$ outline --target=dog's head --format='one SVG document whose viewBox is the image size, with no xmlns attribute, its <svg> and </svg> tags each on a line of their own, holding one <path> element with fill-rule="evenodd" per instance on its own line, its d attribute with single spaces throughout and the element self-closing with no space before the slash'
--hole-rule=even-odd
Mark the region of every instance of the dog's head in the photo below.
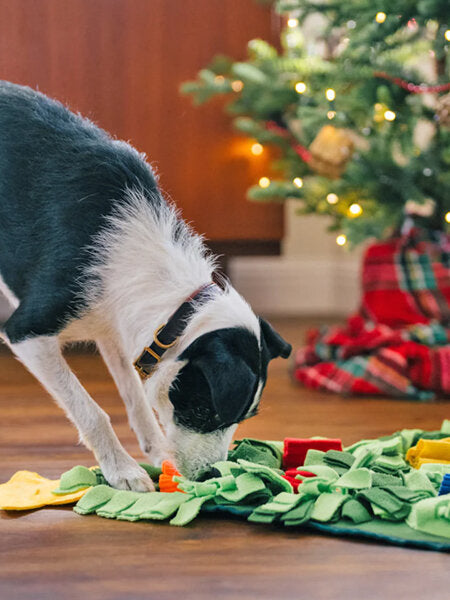
<svg viewBox="0 0 450 600">
<path fill-rule="evenodd" d="M 260 329 L 260 339 L 251 331 L 243 327 L 230 327 L 207 332 L 196 339 L 176 358 L 177 373 L 167 388 L 166 404 L 170 404 L 170 419 L 165 408 L 166 417 L 163 421 L 176 465 L 185 476 L 194 479 L 204 476 L 214 462 L 226 459 L 228 447 L 233 433 L 238 423 L 256 414 L 262 391 L 266 381 L 269 360 L 280 356 L 287 359 L 292 348 L 264 319 L 259 319 Z"/>
</svg>

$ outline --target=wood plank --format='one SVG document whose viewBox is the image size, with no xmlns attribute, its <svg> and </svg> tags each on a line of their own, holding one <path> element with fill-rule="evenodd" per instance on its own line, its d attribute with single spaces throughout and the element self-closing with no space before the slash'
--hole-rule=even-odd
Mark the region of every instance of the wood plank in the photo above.
<svg viewBox="0 0 450 600">
<path fill-rule="evenodd" d="M 176 528 L 163 523 L 130 523 L 76 515 L 69 507 L 22 513 L 0 513 L 0 599 L 28 599 L 81 598 L 97 599 L 150 598 L 171 600 L 177 597 L 201 599 L 278 599 L 293 598 L 374 600 L 425 597 L 435 600 L 447 600 L 450 580 L 447 555 L 353 540 L 338 539 L 292 530 L 284 530 L 215 517 L 202 517 L 186 528 Z M 405 427 L 437 428 L 450 411 L 446 402 L 418 403 L 385 399 L 347 399 L 301 389 L 289 379 L 286 362 L 279 360 L 272 364 L 260 414 L 240 426 L 237 435 L 280 440 L 287 436 L 341 436 L 345 444 L 364 437 L 377 436 Z M 93 459 L 89 452 L 77 444 L 77 434 L 59 409 L 20 364 L 5 351 L 0 354 L 0 482 L 19 469 L 27 468 L 52 477 L 76 464 L 92 465 Z M 98 355 L 74 353 L 68 359 L 87 388 L 112 417 L 112 422 L 125 445 L 135 457 L 139 457 L 138 446 L 126 423 L 125 412 Z M 296 345 L 301 342 L 305 327 L 298 319 L 273 322 L 285 336 Z"/>
</svg>

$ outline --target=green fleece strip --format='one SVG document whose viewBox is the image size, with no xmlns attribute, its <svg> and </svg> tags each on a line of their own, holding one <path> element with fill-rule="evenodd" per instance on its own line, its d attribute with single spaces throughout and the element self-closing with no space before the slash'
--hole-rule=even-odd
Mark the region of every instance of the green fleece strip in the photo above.
<svg viewBox="0 0 450 600">
<path fill-rule="evenodd" d="M 100 507 L 107 503 L 113 497 L 117 490 L 106 485 L 100 485 L 90 488 L 86 493 L 78 502 L 73 510 L 79 514 L 85 515 L 93 513 Z"/>
<path fill-rule="evenodd" d="M 414 469 L 409 472 L 403 475 L 405 485 L 408 489 L 413 490 L 427 491 L 429 496 L 432 495 L 437 495 L 441 481 L 442 481 L 442 476 L 437 487 L 433 485 L 433 484 L 424 472 L 423 472 Z"/>
<path fill-rule="evenodd" d="M 414 505 L 406 521 L 407 524 L 414 529 L 435 535 L 450 538 L 450 494 L 440 496 L 423 500 Z"/>
<path fill-rule="evenodd" d="M 270 490 L 274 494 L 284 491 L 293 493 L 292 485 L 280 475 L 272 469 L 263 465 L 259 465 L 242 459 L 238 459 L 238 463 L 243 469 L 249 473 L 252 473 L 259 477 L 266 482 L 266 485 Z"/>
<path fill-rule="evenodd" d="M 142 495 L 142 493 L 123 490 L 114 490 L 116 492 L 106 504 L 96 509 L 96 513 L 100 516 L 107 518 L 116 518 L 119 513 L 133 505 Z"/>
<path fill-rule="evenodd" d="M 348 498 L 342 507 L 341 514 L 342 519 L 348 519 L 355 523 L 362 523 L 370 521 L 373 519 L 373 516 L 367 509 L 363 504 L 354 498 Z"/>
<path fill-rule="evenodd" d="M 315 498 L 311 498 L 310 496 L 302 496 L 299 503 L 295 508 L 281 516 L 281 521 L 284 525 L 289 526 L 297 526 L 302 524 L 310 520 L 315 504 Z"/>
<path fill-rule="evenodd" d="M 311 516 L 312 519 L 321 522 L 328 522 L 339 517 L 338 512 L 343 503 L 347 500 L 348 496 L 337 492 L 332 492 L 328 493 L 324 493 L 319 496 L 316 501 Z"/>
<path fill-rule="evenodd" d="M 204 503 L 212 499 L 215 496 L 212 495 L 208 496 L 195 497 L 191 498 L 188 501 L 181 504 L 175 517 L 172 518 L 170 522 L 171 525 L 180 526 L 186 525 L 196 518 L 200 511 Z"/>
<path fill-rule="evenodd" d="M 332 482 L 337 480 L 339 476 L 337 472 L 329 466 L 321 464 L 314 465 L 308 465 L 307 471 L 314 473 L 318 477 L 323 480 Z M 296 478 L 305 479 L 300 473 Z M 301 470 L 304 468 L 302 466 L 298 468 Z"/>
<path fill-rule="evenodd" d="M 143 519 L 143 515 L 149 513 L 161 500 L 161 492 L 151 492 L 142 494 L 140 498 L 135 502 L 117 514 L 117 519 L 122 520 L 135 521 Z"/>
<path fill-rule="evenodd" d="M 184 503 L 194 497 L 180 492 L 174 492 L 172 493 L 165 493 L 157 504 L 153 505 L 150 509 L 141 514 L 141 519 L 163 520 L 172 516 L 179 508 Z"/>
<path fill-rule="evenodd" d="M 59 495 L 72 493 L 84 488 L 97 485 L 97 478 L 94 472 L 84 466 L 78 465 L 61 475 L 59 487 L 51 492 L 54 494 Z"/>
<path fill-rule="evenodd" d="M 271 442 L 263 441 L 250 438 L 246 438 L 235 442 L 236 447 L 228 453 L 229 460 L 236 461 L 240 458 L 246 460 L 273 468 L 281 468 L 282 462 L 282 451 L 279 446 Z"/>
<path fill-rule="evenodd" d="M 323 451 L 318 450 L 314 449 L 309 449 L 306 454 L 303 467 L 306 467 L 312 464 L 316 465 L 319 464 L 324 464 L 323 459 L 325 455 L 325 452 Z"/>
<path fill-rule="evenodd" d="M 247 472 L 238 476 L 235 480 L 235 489 L 225 489 L 220 492 L 220 496 L 226 500 L 232 502 L 240 502 L 250 495 L 265 489 L 264 482 L 258 477 L 251 473 Z"/>
<path fill-rule="evenodd" d="M 369 469 L 365 468 L 359 468 L 353 470 L 351 469 L 342 475 L 339 479 L 334 482 L 334 487 L 339 488 L 354 489 L 352 490 L 370 488 L 372 485 L 372 473 Z"/>
</svg>

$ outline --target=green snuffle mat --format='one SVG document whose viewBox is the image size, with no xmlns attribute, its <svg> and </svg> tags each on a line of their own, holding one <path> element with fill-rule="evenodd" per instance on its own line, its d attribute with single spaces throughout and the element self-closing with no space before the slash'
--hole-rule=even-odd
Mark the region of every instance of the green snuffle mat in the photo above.
<svg viewBox="0 0 450 600">
<path fill-rule="evenodd" d="M 450 471 L 450 464 L 431 463 L 414 470 L 405 460 L 405 453 L 421 439 L 439 440 L 450 437 L 450 422 L 445 420 L 440 431 L 404 430 L 379 439 L 361 441 L 341 451 L 310 448 L 298 470 L 303 471 L 297 478 L 301 480 L 296 493 L 283 468 L 287 459 L 286 443 L 247 439 L 238 441 L 226 460 L 213 465 L 221 475 L 202 482 L 190 481 L 182 477 L 174 477 L 180 491 L 140 493 L 113 489 L 107 483 L 98 469 L 92 471 L 84 467 L 75 467 L 61 476 L 60 487 L 55 493 L 73 492 L 88 485 L 92 486 L 73 508 L 80 515 L 95 514 L 105 518 L 133 521 L 169 520 L 171 525 L 186 526 L 201 513 L 230 515 L 263 525 L 281 528 L 286 527 L 317 531 L 331 535 L 369 538 L 394 544 L 444 551 L 450 551 L 450 494 L 438 495 L 443 476 Z M 148 465 L 143 465 L 156 482 L 161 471 Z M 310 440 L 290 440 L 314 445 L 323 440 L 318 438 Z"/>
</svg>

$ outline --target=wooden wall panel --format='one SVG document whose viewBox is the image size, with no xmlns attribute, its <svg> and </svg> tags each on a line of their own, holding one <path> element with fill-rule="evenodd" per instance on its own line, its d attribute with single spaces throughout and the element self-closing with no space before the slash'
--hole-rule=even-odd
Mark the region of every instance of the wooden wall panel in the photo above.
<svg viewBox="0 0 450 600">
<path fill-rule="evenodd" d="M 226 53 L 239 58 L 245 55 L 246 42 L 253 37 L 275 37 L 277 25 L 267 8 L 258 5 L 252 0 L 0 0 L 0 78 L 32 86 L 66 103 L 120 138 L 128 140 L 146 154 L 159 171 L 162 186 L 183 210 L 185 217 L 210 238 L 215 240 L 246 239 L 272 240 L 280 238 L 282 233 L 282 214 L 280 206 L 254 204 L 245 200 L 245 189 L 265 172 L 265 157 L 251 158 L 247 146 L 231 132 L 230 121 L 223 113 L 220 100 L 200 108 L 194 108 L 189 99 L 179 95 L 179 84 L 193 76 L 216 53 Z"/>
</svg>

